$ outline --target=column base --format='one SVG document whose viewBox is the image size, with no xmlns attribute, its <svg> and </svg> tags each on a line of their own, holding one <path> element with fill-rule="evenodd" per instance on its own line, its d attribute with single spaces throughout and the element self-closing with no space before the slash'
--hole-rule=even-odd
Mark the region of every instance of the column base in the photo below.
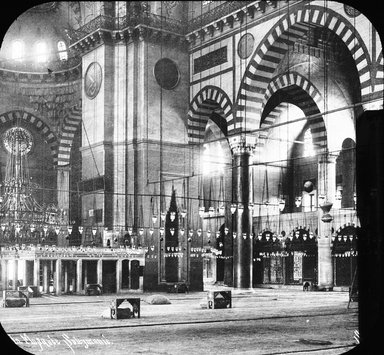
<svg viewBox="0 0 384 355">
<path fill-rule="evenodd" d="M 319 285 L 317 290 L 320 291 L 333 291 L 333 286 L 331 286 Z"/>
<path fill-rule="evenodd" d="M 254 288 L 250 287 L 233 287 L 233 291 L 234 290 L 238 292 L 240 291 L 247 292 L 254 292 L 255 290 Z"/>
</svg>

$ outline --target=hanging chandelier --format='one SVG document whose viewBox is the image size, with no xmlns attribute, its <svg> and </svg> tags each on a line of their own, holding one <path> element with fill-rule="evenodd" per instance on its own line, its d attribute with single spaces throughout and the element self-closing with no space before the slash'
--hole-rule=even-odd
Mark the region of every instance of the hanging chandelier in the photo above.
<svg viewBox="0 0 384 355">
<path fill-rule="evenodd" d="M 2 142 L 8 154 L 4 181 L 0 184 L 0 206 L 1 228 L 3 232 L 9 232 L 18 236 L 22 233 L 31 231 L 31 234 L 44 230 L 44 237 L 49 229 L 60 231 L 60 226 L 64 225 L 66 215 L 65 211 L 52 204 L 40 204 L 35 197 L 40 188 L 38 184 L 34 183 L 29 175 L 28 162 L 27 157 L 33 146 L 33 136 L 28 130 L 22 127 L 16 126 L 5 131 L 2 137 Z"/>
</svg>

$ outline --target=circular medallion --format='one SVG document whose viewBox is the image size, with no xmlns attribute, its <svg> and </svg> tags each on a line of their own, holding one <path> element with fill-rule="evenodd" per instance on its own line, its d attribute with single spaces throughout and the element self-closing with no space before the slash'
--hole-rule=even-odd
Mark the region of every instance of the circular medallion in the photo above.
<svg viewBox="0 0 384 355">
<path fill-rule="evenodd" d="M 3 135 L 3 143 L 6 150 L 10 153 L 16 155 L 20 154 L 21 155 L 25 155 L 29 153 L 32 147 L 33 143 L 33 139 L 32 135 L 29 131 L 24 128 L 18 127 L 12 127 L 6 131 Z"/>
<path fill-rule="evenodd" d="M 177 85 L 179 81 L 180 77 L 180 73 L 177 66 L 175 62 L 167 58 L 162 58 L 155 64 L 154 69 L 154 75 L 157 82 L 162 88 L 169 90 L 174 89 Z"/>
<path fill-rule="evenodd" d="M 241 59 L 245 59 L 249 57 L 252 54 L 254 46 L 254 38 L 252 34 L 248 33 L 245 33 L 241 38 L 238 43 L 238 54 Z"/>
<path fill-rule="evenodd" d="M 97 95 L 100 89 L 102 81 L 102 69 L 100 65 L 96 62 L 92 62 L 88 67 L 85 74 L 84 83 L 84 88 L 86 96 L 90 99 L 94 99 Z"/>
<path fill-rule="evenodd" d="M 345 12 L 348 16 L 353 18 L 358 16 L 361 12 L 351 6 L 344 4 L 344 10 Z"/>
</svg>

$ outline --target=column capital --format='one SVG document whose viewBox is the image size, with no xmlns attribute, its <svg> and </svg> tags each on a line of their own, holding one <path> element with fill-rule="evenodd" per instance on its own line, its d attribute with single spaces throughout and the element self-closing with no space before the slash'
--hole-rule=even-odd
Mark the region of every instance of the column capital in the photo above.
<svg viewBox="0 0 384 355">
<path fill-rule="evenodd" d="M 56 170 L 62 172 L 68 172 L 68 174 L 71 170 L 71 168 L 69 164 L 67 165 L 58 165 L 58 163 L 55 167 Z"/>
<path fill-rule="evenodd" d="M 242 154 L 250 154 L 254 151 L 256 143 L 256 138 L 252 136 L 239 135 L 239 136 L 230 137 L 228 140 L 231 149 L 233 154 L 237 155 Z"/>
<path fill-rule="evenodd" d="M 326 164 L 336 163 L 336 159 L 338 158 L 339 154 L 335 153 L 325 153 L 325 154 L 320 156 L 318 162 L 320 164 L 321 164 L 328 163 Z"/>
</svg>

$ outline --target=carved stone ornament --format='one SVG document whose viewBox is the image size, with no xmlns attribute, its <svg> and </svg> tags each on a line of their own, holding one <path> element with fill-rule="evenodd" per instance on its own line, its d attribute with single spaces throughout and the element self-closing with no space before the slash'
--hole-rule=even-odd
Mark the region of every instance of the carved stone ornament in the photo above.
<svg viewBox="0 0 384 355">
<path fill-rule="evenodd" d="M 170 17 L 174 8 L 179 2 L 180 1 L 164 1 L 161 3 L 165 6 L 165 10 L 168 17 Z"/>
<path fill-rule="evenodd" d="M 256 140 L 255 142 L 255 137 L 245 136 L 235 136 L 237 137 L 230 138 L 229 141 L 230 146 L 233 153 L 234 154 L 252 154 L 255 148 Z"/>
<path fill-rule="evenodd" d="M 348 16 L 352 18 L 357 17 L 361 12 L 351 6 L 344 4 L 344 10 L 347 15 Z"/>
</svg>

